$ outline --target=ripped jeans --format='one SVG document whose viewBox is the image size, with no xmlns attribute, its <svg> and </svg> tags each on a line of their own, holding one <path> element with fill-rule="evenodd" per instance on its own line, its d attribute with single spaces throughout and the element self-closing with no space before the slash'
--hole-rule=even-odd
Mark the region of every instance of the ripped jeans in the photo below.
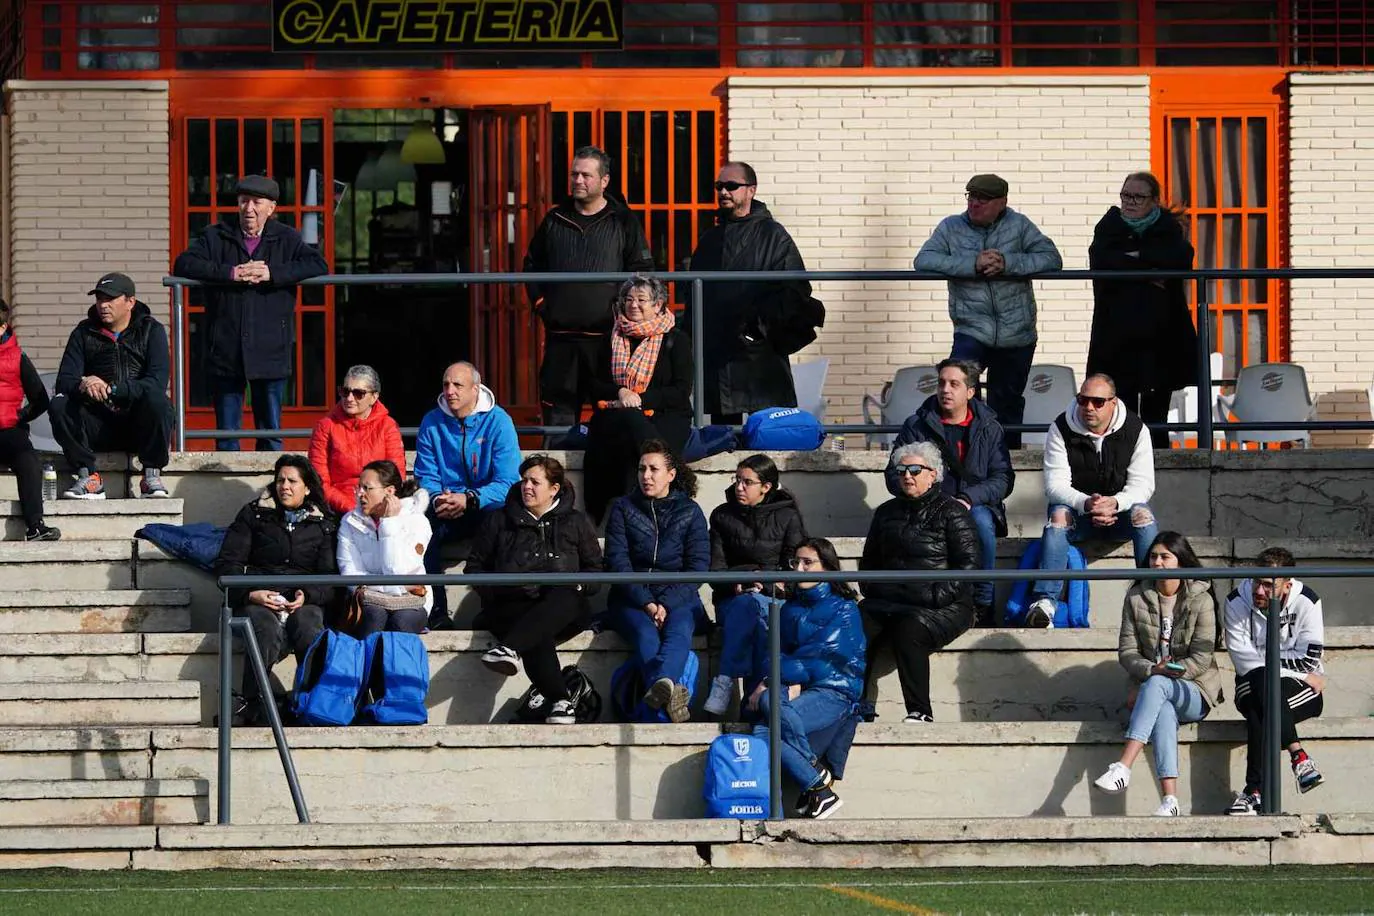
<svg viewBox="0 0 1374 916">
<path fill-rule="evenodd" d="M 1094 525 L 1089 515 L 1077 513 L 1068 505 L 1050 505 L 1048 512 L 1048 520 L 1042 536 L 1039 569 L 1044 572 L 1064 570 L 1068 565 L 1068 547 L 1070 543 L 1078 544 L 1088 540 L 1132 541 L 1136 567 L 1144 567 L 1149 547 L 1159 531 L 1153 512 L 1148 505 L 1141 503 L 1117 514 L 1115 523 L 1107 528 Z M 1045 578 L 1036 581 L 1032 588 L 1033 599 L 1048 597 L 1058 600 L 1063 588 L 1063 581 Z M 1067 516 L 1068 524 L 1056 524 L 1056 515 L 1061 513 L 1060 522 Z"/>
</svg>

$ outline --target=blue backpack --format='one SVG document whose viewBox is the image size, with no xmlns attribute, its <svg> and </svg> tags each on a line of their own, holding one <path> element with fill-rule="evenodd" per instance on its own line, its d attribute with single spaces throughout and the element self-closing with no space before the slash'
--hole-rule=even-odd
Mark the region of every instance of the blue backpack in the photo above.
<svg viewBox="0 0 1374 916">
<path fill-rule="evenodd" d="M 646 691 L 639 662 L 633 658 L 615 669 L 611 676 L 610 687 L 612 708 L 617 720 L 623 722 L 662 723 L 670 721 L 667 711 L 650 709 L 644 702 L 643 696 Z M 686 687 L 690 699 L 694 694 L 700 666 L 699 658 L 695 652 L 689 652 L 683 673 L 678 683 Z"/>
<path fill-rule="evenodd" d="M 396 632 L 380 632 L 369 635 L 365 642 L 365 679 L 362 684 L 362 718 L 384 725 L 421 725 L 427 723 L 426 699 L 430 678 L 428 655 L 424 643 L 417 634 Z"/>
<path fill-rule="evenodd" d="M 1090 626 L 1089 582 L 1085 580 L 1070 580 L 1067 584 L 1067 601 L 1057 597 L 1057 608 L 1053 622 L 1055 628 L 1085 628 Z M 1004 621 L 1009 626 L 1023 626 L 1030 602 L 1028 600 L 1031 580 L 1017 580 L 1006 603 Z M 1027 548 L 1020 559 L 1019 570 L 1037 569 L 1041 553 L 1041 542 L 1037 538 Z M 1068 568 L 1075 570 L 1086 569 L 1086 563 L 1082 553 L 1076 546 L 1068 545 Z"/>
<path fill-rule="evenodd" d="M 352 723 L 356 715 L 364 675 L 366 650 L 362 642 L 348 635 L 325 629 L 310 646 L 296 674 L 291 710 L 299 724 L 318 726 L 345 726 Z"/>
<path fill-rule="evenodd" d="M 742 448 L 767 451 L 798 450 L 817 450 L 826 436 L 821 423 L 814 415 L 795 407 L 770 407 L 751 413 L 741 432 Z"/>
<path fill-rule="evenodd" d="M 749 734 L 721 734 L 712 741 L 707 754 L 703 794 L 708 818 L 732 818 L 760 820 L 770 817 L 769 748 L 767 741 Z"/>
</svg>

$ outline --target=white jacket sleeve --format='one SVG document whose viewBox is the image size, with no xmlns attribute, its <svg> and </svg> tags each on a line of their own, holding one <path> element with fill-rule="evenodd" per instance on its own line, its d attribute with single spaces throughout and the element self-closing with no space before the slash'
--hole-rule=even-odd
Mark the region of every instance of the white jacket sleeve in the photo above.
<svg viewBox="0 0 1374 916">
<path fill-rule="evenodd" d="M 1251 632 L 1251 616 L 1248 596 L 1252 589 L 1251 579 L 1241 581 L 1235 590 L 1228 596 L 1225 607 L 1226 645 L 1237 675 L 1242 676 L 1264 665 L 1264 660 Z"/>
<path fill-rule="evenodd" d="M 1293 630 L 1281 647 L 1280 664 L 1283 669 L 1301 673 L 1304 679 L 1307 673 L 1323 672 L 1324 638 L 1323 613 L 1320 598 L 1309 588 L 1296 581 L 1292 585 L 1299 593 L 1290 598 L 1294 616 Z"/>
<path fill-rule="evenodd" d="M 1155 490 L 1155 480 L 1153 447 L 1148 427 L 1142 427 L 1128 467 L 1126 484 L 1116 496 L 1119 511 L 1126 512 L 1134 505 L 1149 502 Z"/>
<path fill-rule="evenodd" d="M 1082 513 L 1089 495 L 1072 488 L 1071 475 L 1065 443 L 1056 421 L 1050 425 L 1046 439 L 1043 460 L 1044 485 L 1048 505 L 1069 505 L 1077 512 Z"/>
<path fill-rule="evenodd" d="M 352 526 L 346 522 L 339 527 L 336 551 L 336 556 L 339 574 L 348 576 L 365 575 L 369 572 L 365 567 L 357 539 L 361 534 Z M 356 587 L 350 586 L 350 592 Z"/>
</svg>

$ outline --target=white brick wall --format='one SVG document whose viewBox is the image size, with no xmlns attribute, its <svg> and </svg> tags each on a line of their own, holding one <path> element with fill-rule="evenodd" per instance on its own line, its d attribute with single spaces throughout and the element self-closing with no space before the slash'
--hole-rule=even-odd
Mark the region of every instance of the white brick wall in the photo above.
<svg viewBox="0 0 1374 916">
<path fill-rule="evenodd" d="M 25 348 L 40 371 L 56 370 L 69 330 L 84 316 L 92 301 L 86 294 L 100 274 L 116 270 L 129 274 L 157 318 L 167 324 L 169 298 L 160 283 L 169 266 L 169 132 L 168 85 L 163 81 L 59 82 L 12 81 L 5 84 L 9 154 L 8 192 L 4 201 L 8 223 L 7 263 L 16 323 Z"/>
<path fill-rule="evenodd" d="M 1149 85 L 1146 76 L 1103 77 L 735 77 L 728 81 L 728 140 L 730 157 L 752 163 L 760 177 L 759 196 L 794 236 L 809 268 L 910 269 L 913 256 L 942 217 L 964 209 L 963 186 L 972 174 L 995 171 L 1010 182 L 1009 205 L 1025 213 L 1058 244 L 1067 268 L 1085 268 L 1094 225 L 1116 198 L 1125 175 L 1150 165 Z M 827 305 L 827 322 L 818 342 L 800 357 L 831 356 L 833 363 L 826 389 L 830 420 L 857 419 L 864 391 L 874 392 L 901 366 L 935 362 L 948 355 L 951 338 L 944 283 L 855 284 L 819 283 L 818 297 Z M 1087 283 L 1037 283 L 1041 331 L 1036 361 L 1069 364 L 1082 378 L 1093 303 Z"/>
<path fill-rule="evenodd" d="M 1366 73 L 1293 74 L 1290 78 L 1290 245 L 1292 267 L 1374 266 L 1374 226 L 1363 211 L 1374 198 L 1374 74 Z M 1305 367 L 1323 418 L 1370 419 L 1369 388 L 1374 377 L 1374 280 L 1328 280 L 1293 282 L 1290 297 L 1292 359 Z M 1316 441 L 1323 445 L 1370 445 L 1370 434 L 1317 434 Z"/>
</svg>

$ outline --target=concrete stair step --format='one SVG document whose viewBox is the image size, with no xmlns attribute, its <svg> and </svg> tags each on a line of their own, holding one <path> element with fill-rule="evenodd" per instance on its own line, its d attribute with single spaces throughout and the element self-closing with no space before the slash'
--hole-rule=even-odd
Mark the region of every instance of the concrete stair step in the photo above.
<svg viewBox="0 0 1374 916">
<path fill-rule="evenodd" d="M 59 779 L 88 780 L 102 779 L 137 780 L 151 778 L 151 730 L 146 727 L 53 727 L 35 728 L 0 728 L 0 781 Z"/>
<path fill-rule="evenodd" d="M 66 727 L 98 724 L 117 725 L 194 725 L 200 721 L 199 685 L 194 682 L 123 681 L 102 683 L 0 683 L 0 728 L 19 726 Z"/>
<path fill-rule="evenodd" d="M 0 634 L 95 634 L 157 632 L 183 632 L 190 628 L 190 591 L 186 589 L 29 589 L 0 591 Z M 6 654 L 4 646 L 0 644 L 0 655 Z"/>
<path fill-rule="evenodd" d="M 207 782 L 193 779 L 104 779 L 70 780 L 22 780 L 0 781 L 0 827 L 29 826 L 92 826 L 184 824 L 203 824 L 208 816 Z"/>
<path fill-rule="evenodd" d="M 183 501 L 178 499 L 124 499 L 115 494 L 104 500 L 58 500 L 44 502 L 44 512 L 47 523 L 61 528 L 63 541 L 130 539 L 144 524 L 157 523 L 182 524 Z M 22 540 L 25 526 L 18 500 L 0 501 L 0 518 L 4 524 L 4 538 L 8 540 Z"/>
<path fill-rule="evenodd" d="M 82 589 L 97 590 L 130 589 L 135 586 L 133 541 L 123 539 L 106 540 L 67 540 L 55 542 L 0 541 L 0 563 L 10 571 L 9 586 L 27 589 Z"/>
</svg>

